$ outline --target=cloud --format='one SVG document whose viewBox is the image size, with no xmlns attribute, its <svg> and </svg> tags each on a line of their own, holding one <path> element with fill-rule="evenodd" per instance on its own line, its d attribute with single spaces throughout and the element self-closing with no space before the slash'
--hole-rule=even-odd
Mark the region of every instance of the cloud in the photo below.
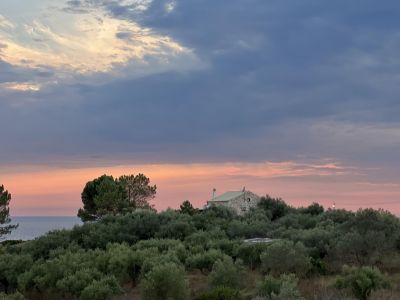
<svg viewBox="0 0 400 300">
<path fill-rule="evenodd" d="M 115 9 L 126 10 L 132 13 L 139 13 L 147 10 L 151 4 L 153 0 L 114 0 L 110 1 L 100 0 L 68 0 L 62 9 L 65 11 L 79 13 L 86 13 L 90 11 L 94 11 L 100 8 L 105 7 Z"/>
<path fill-rule="evenodd" d="M 0 14 L 0 28 L 13 28 L 15 27 L 13 23 L 11 22 L 6 18 Z"/>
<path fill-rule="evenodd" d="M 400 146 L 396 143 L 400 109 L 398 102 L 399 69 L 398 52 L 400 48 L 398 30 L 400 23 L 394 12 L 399 5 L 391 0 L 379 6 L 368 0 L 361 11 L 357 5 L 343 1 L 333 5 L 326 1 L 320 4 L 310 0 L 302 2 L 251 0 L 247 6 L 241 1 L 178 1 L 170 13 L 165 12 L 170 1 L 71 1 L 57 5 L 57 11 L 63 8 L 75 9 L 75 13 L 61 13 L 58 27 L 50 16 L 23 28 L 22 40 L 7 39 L 25 51 L 20 55 L 28 59 L 21 61 L 9 49 L 7 67 L 0 70 L 0 82 L 53 82 L 56 77 L 57 84 L 49 84 L 35 94 L 8 91 L 6 95 L 2 94 L 1 127 L 17 119 L 25 126 L 16 126 L 5 133 L 10 140 L 15 136 L 25 137 L 6 146 L 0 154 L 2 160 L 29 160 L 43 162 L 51 158 L 62 160 L 77 156 L 84 161 L 94 156 L 107 160 L 117 156 L 122 160 L 172 162 L 313 160 L 324 157 L 359 166 L 392 165 Z M 386 18 L 375 17 L 377 11 Z M 10 48 L 8 43 L 1 53 Z M 20 152 L 18 159 L 12 156 Z"/>
<path fill-rule="evenodd" d="M 40 90 L 41 89 L 41 85 L 36 83 L 30 82 L 8 82 L 1 85 L 0 86 L 1 87 L 8 90 L 24 92 L 36 92 Z"/>
<path fill-rule="evenodd" d="M 106 13 L 92 2 L 85 2 L 92 10 L 78 14 L 70 14 L 58 9 L 52 9 L 52 15 L 40 20 L 36 18 L 29 22 L 13 26 L 4 18 L 0 20 L 4 28 L 0 30 L 1 47 L 0 60 L 12 66 L 33 70 L 51 70 L 53 76 L 52 81 L 69 82 L 85 81 L 90 84 L 96 84 L 119 77 L 126 78 L 133 78 L 171 70 L 182 70 L 196 68 L 199 62 L 192 50 L 178 43 L 166 35 L 159 35 L 149 28 L 141 26 L 136 22 L 114 18 Z M 121 5 L 142 7 L 148 2 L 144 1 L 124 1 Z M 78 6 L 77 1 L 71 1 L 69 5 Z"/>
</svg>

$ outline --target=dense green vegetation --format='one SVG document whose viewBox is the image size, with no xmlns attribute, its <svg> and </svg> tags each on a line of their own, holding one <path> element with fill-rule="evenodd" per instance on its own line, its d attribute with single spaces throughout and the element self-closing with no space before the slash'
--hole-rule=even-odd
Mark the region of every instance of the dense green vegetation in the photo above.
<svg viewBox="0 0 400 300">
<path fill-rule="evenodd" d="M 243 216 L 238 216 L 232 211 L 223 207 L 211 207 L 205 210 L 194 209 L 190 203 L 185 201 L 179 210 L 169 210 L 159 213 L 151 209 L 138 209 L 102 214 L 97 220 L 69 230 L 55 231 L 31 241 L 16 243 L 3 243 L 0 247 L 0 293 L 0 299 L 106 299 L 183 299 L 211 300 L 216 299 L 294 299 L 382 299 L 398 299 L 400 294 L 396 279 L 400 270 L 400 219 L 384 210 L 363 209 L 355 213 L 343 210 L 325 210 L 320 205 L 314 204 L 305 208 L 292 208 L 280 199 L 266 197 L 262 198 L 258 207 Z M 244 240 L 256 237 L 267 237 L 274 240 L 268 243 L 249 243 Z"/>
</svg>

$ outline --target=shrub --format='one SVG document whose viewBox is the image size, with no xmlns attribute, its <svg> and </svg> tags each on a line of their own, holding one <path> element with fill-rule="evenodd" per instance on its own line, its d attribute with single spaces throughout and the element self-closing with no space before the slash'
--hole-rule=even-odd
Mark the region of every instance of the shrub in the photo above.
<svg viewBox="0 0 400 300">
<path fill-rule="evenodd" d="M 167 263 L 172 263 L 180 266 L 181 264 L 179 259 L 174 252 L 166 252 L 168 253 L 147 258 L 144 261 L 141 268 L 141 277 L 144 277 L 147 273 L 151 271 L 156 267 L 160 265 L 169 264 Z"/>
<path fill-rule="evenodd" d="M 334 249 L 333 254 L 343 262 L 345 263 L 363 265 L 372 265 L 380 262 L 385 255 L 391 255 L 396 251 L 393 245 L 389 245 L 393 243 L 393 238 L 387 238 L 383 231 L 373 230 L 363 233 L 352 231 L 348 232 L 341 235 Z"/>
<path fill-rule="evenodd" d="M 207 244 L 207 248 L 212 249 L 220 250 L 221 251 L 225 254 L 233 257 L 237 255 L 237 251 L 241 242 L 240 242 L 236 240 L 230 240 L 226 238 L 224 238 L 220 239 L 210 240 Z"/>
<path fill-rule="evenodd" d="M 239 258 L 247 265 L 252 269 L 256 268 L 257 267 L 261 264 L 260 255 L 268 248 L 269 244 L 267 243 L 242 243 L 244 244 L 240 245 L 237 251 L 237 257 Z"/>
<path fill-rule="evenodd" d="M 364 300 L 368 299 L 372 291 L 384 288 L 388 288 L 390 285 L 388 280 L 384 274 L 382 274 L 378 268 L 365 266 L 360 268 L 352 267 L 344 267 L 343 274 L 337 278 L 336 285 L 339 288 L 350 288 L 356 298 L 360 300 Z"/>
<path fill-rule="evenodd" d="M 303 244 L 299 242 L 295 244 L 290 241 L 278 241 L 273 243 L 261 254 L 262 270 L 267 273 L 270 272 L 275 275 L 280 275 L 286 273 L 294 273 L 300 276 L 304 275 L 310 270 L 311 266 L 310 259 L 307 255 L 306 250 Z"/>
<path fill-rule="evenodd" d="M 212 268 L 214 264 L 217 260 L 222 259 L 225 255 L 222 251 L 214 249 L 201 253 L 199 253 L 189 257 L 186 261 L 186 266 L 190 269 L 198 269 L 202 271 L 211 271 Z"/>
<path fill-rule="evenodd" d="M 92 299 L 101 300 L 105 300 L 110 299 L 114 296 L 122 293 L 123 292 L 117 281 L 114 276 L 110 276 L 94 281 L 84 289 L 80 297 L 81 300 L 94 300 Z"/>
<path fill-rule="evenodd" d="M 271 197 L 267 195 L 266 197 L 262 197 L 259 203 L 258 202 L 258 207 L 264 210 L 268 213 L 269 213 L 272 221 L 273 221 L 282 217 L 289 213 L 291 209 L 282 199 L 278 198 L 279 199 L 271 198 Z"/>
<path fill-rule="evenodd" d="M 236 288 L 240 286 L 243 273 L 243 268 L 240 261 L 234 263 L 231 257 L 226 256 L 221 260 L 219 260 L 214 263 L 211 273 L 209 275 L 209 281 L 210 285 L 214 287 L 221 286 Z"/>
<path fill-rule="evenodd" d="M 134 251 L 132 248 L 125 244 L 113 244 L 108 247 L 107 252 L 109 257 L 108 261 L 107 268 L 108 273 L 113 275 L 120 280 L 124 281 L 130 278 L 134 283 L 139 276 L 142 264 L 144 260 L 144 255 L 139 251 Z M 152 256 L 149 252 L 147 257 Z"/>
<path fill-rule="evenodd" d="M 195 300 L 241 300 L 242 298 L 240 295 L 239 291 L 235 289 L 227 287 L 217 287 L 211 291 L 201 295 L 195 298 Z"/>
<path fill-rule="evenodd" d="M 199 210 L 194 208 L 192 204 L 191 204 L 189 200 L 185 200 L 180 206 L 180 212 L 184 214 L 193 215 L 197 213 L 198 213 Z"/>
<path fill-rule="evenodd" d="M 324 207 L 319 204 L 314 202 L 312 204 L 305 208 L 300 209 L 301 212 L 305 214 L 315 215 L 319 215 L 323 213 L 324 211 Z"/>
<path fill-rule="evenodd" d="M 319 258 L 323 258 L 327 255 L 330 248 L 333 240 L 334 234 L 333 230 L 328 230 L 320 228 L 312 228 L 314 229 L 302 230 L 296 231 L 293 236 L 292 239 L 296 241 L 301 241 L 309 251 L 310 255 L 316 259 Z"/>
<path fill-rule="evenodd" d="M 17 292 L 13 294 L 8 294 L 0 293 L 0 300 L 24 300 L 25 298 L 21 293 Z"/>
<path fill-rule="evenodd" d="M 215 241 L 225 239 L 227 238 L 226 233 L 222 230 L 218 228 L 209 231 L 205 231 L 201 230 L 195 232 L 189 236 L 185 239 L 185 243 L 192 246 L 196 245 L 196 246 L 200 245 L 206 248 L 210 241 Z"/>
<path fill-rule="evenodd" d="M 66 249 L 71 243 L 70 235 L 71 237 L 71 231 L 63 230 L 53 231 L 49 233 L 34 240 L 25 242 L 26 243 L 21 244 L 21 249 L 23 253 L 28 253 L 35 259 L 44 259 L 48 258 L 51 251 L 60 248 Z"/>
<path fill-rule="evenodd" d="M 153 269 L 148 272 L 144 276 L 141 283 L 141 291 L 142 299 L 147 300 L 163 300 L 167 299 L 180 300 L 187 300 L 189 297 L 188 283 L 185 276 L 184 268 L 174 263 L 170 262 L 154 266 Z"/>
<path fill-rule="evenodd" d="M 93 281 L 98 280 L 103 276 L 98 270 L 94 269 L 83 269 L 79 270 L 73 274 L 67 276 L 58 281 L 56 285 L 58 289 L 64 292 L 72 295 L 79 296 L 83 290 L 93 282 Z"/>
<path fill-rule="evenodd" d="M 198 214 L 196 214 L 192 217 L 193 223 L 197 229 L 210 231 L 218 227 L 222 228 L 226 228 L 230 221 L 238 217 L 236 213 L 232 208 L 221 206 L 212 205 Z"/>
<path fill-rule="evenodd" d="M 27 255 L 15 255 L 8 254 L 0 256 L 0 282 L 4 287 L 6 293 L 11 289 L 16 289 L 18 282 L 18 276 L 23 273 L 27 270 L 32 267 L 33 263 L 31 256 Z"/>
<path fill-rule="evenodd" d="M 299 300 L 303 299 L 297 287 L 298 281 L 294 274 L 287 275 L 285 274 L 278 278 L 270 276 L 265 277 L 264 281 L 261 282 L 258 288 L 258 295 L 263 299 L 286 300 L 290 299 L 291 300 Z"/>
<path fill-rule="evenodd" d="M 336 257 L 349 264 L 368 265 L 372 265 L 380 262 L 385 255 L 391 255 L 397 251 L 400 228 L 400 220 L 395 216 L 387 212 L 382 210 L 364 209 L 360 209 L 356 214 L 338 227 L 339 237 L 334 253 Z"/>
<path fill-rule="evenodd" d="M 176 221 L 172 221 L 167 224 L 163 225 L 160 229 L 160 230 L 156 235 L 156 237 L 161 238 L 168 238 L 173 239 L 184 240 L 185 238 L 186 237 L 190 235 L 195 231 L 195 227 L 191 224 L 187 222 L 178 220 Z"/>
</svg>

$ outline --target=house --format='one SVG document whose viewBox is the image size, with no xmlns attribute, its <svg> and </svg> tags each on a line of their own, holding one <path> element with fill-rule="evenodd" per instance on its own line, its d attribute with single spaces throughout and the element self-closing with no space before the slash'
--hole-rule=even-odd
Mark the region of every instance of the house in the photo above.
<svg viewBox="0 0 400 300">
<path fill-rule="evenodd" d="M 219 205 L 227 207 L 232 208 L 236 211 L 238 215 L 242 215 L 249 211 L 251 207 L 256 207 L 259 201 L 260 201 L 260 197 L 252 192 L 246 191 L 244 187 L 242 191 L 230 191 L 218 196 L 215 196 L 207 202 L 207 207 L 214 205 Z"/>
</svg>

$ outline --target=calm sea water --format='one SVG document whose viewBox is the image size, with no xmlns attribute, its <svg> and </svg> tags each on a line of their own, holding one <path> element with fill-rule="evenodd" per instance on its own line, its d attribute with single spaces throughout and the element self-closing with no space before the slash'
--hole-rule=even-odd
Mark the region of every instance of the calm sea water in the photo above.
<svg viewBox="0 0 400 300">
<path fill-rule="evenodd" d="M 12 224 L 19 224 L 19 227 L 6 237 L 7 240 L 28 240 L 33 239 L 46 233 L 53 230 L 62 229 L 71 229 L 75 225 L 82 224 L 79 218 L 75 217 L 47 217 L 49 216 L 41 217 L 31 217 L 25 216 L 23 217 L 12 217 Z"/>
</svg>

